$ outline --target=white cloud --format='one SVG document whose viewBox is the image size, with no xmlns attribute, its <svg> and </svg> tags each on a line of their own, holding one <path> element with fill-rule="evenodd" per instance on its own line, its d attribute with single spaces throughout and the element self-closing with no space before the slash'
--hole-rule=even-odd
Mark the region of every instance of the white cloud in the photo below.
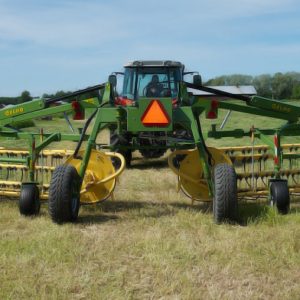
<svg viewBox="0 0 300 300">
<path fill-rule="evenodd" d="M 64 46 L 68 47 L 81 46 L 98 45 L 109 40 L 113 35 L 116 39 L 127 37 L 129 33 L 120 25 L 118 21 L 112 19 L 112 13 L 107 5 L 87 5 L 73 3 L 62 6 L 54 7 L 37 7 L 31 11 L 23 10 L 14 10 L 2 7 L 2 12 L 0 20 L 0 36 L 10 41 L 17 40 L 26 41 L 38 44 L 57 47 Z"/>
<path fill-rule="evenodd" d="M 198 70 L 206 77 L 235 72 L 257 74 L 261 72 L 272 72 L 276 67 L 300 69 L 298 62 L 300 27 L 300 20 L 294 12 L 300 9 L 296 0 L 187 0 L 183 1 L 167 0 L 153 0 L 149 1 L 133 0 L 122 1 L 118 0 L 54 0 L 50 1 L 36 0 L 0 0 L 0 62 L 2 74 L 6 76 L 0 74 L 0 94 L 5 94 L 12 90 L 20 91 L 25 87 L 36 94 L 42 91 L 79 88 L 105 79 L 111 71 L 121 69 L 122 64 L 130 60 L 141 59 L 173 59 L 180 60 L 193 70 Z M 294 65 L 290 64 L 293 58 Z"/>
<path fill-rule="evenodd" d="M 38 1 L 25 1 L 34 4 L 27 7 L 24 3 L 20 8 L 13 5 L 14 1 L 0 4 L 1 17 L 0 22 L 0 36 L 10 41 L 17 40 L 26 41 L 42 45 L 61 47 L 74 47 L 98 45 L 108 42 L 120 40 L 125 41 L 133 37 L 147 38 L 143 34 L 159 34 L 169 33 L 173 29 L 174 35 L 191 31 L 197 34 L 201 31 L 215 33 L 224 29 L 224 24 L 233 19 L 281 12 L 289 10 L 296 1 L 292 0 L 251 0 L 199 1 L 195 0 L 179 1 L 170 0 L 164 1 L 146 1 L 130 0 L 128 1 L 57 1 L 51 4 L 43 5 Z"/>
</svg>

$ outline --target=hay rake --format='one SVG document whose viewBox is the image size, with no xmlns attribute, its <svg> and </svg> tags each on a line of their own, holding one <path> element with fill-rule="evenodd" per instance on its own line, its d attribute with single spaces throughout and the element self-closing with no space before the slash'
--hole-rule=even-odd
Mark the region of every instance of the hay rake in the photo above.
<svg viewBox="0 0 300 300">
<path fill-rule="evenodd" d="M 0 196 L 19 197 L 20 195 L 21 187 L 23 182 L 29 181 L 29 166 L 22 164 L 15 164 L 6 162 L 11 158 L 22 160 L 29 156 L 29 151 L 25 150 L 6 149 L 2 148 L 0 151 L 0 158 L 3 163 L 0 164 Z M 68 150 L 46 150 L 39 154 L 36 160 L 35 171 L 35 180 L 40 182 L 41 192 L 40 199 L 47 199 L 49 186 L 53 172 L 57 166 L 61 165 L 74 151 Z"/>
<path fill-rule="evenodd" d="M 268 196 L 269 192 L 269 180 L 276 177 L 276 173 L 273 167 L 274 155 L 270 153 L 270 147 L 263 145 L 257 145 L 259 146 L 229 147 L 224 147 L 219 149 L 229 156 L 235 168 L 237 174 L 238 194 L 241 197 L 252 197 L 255 199 L 262 196 Z M 294 156 L 300 154 L 300 144 L 285 144 L 281 146 L 282 152 L 282 166 L 279 172 L 279 177 L 287 180 L 291 192 L 296 193 L 300 193 L 300 169 L 299 160 Z"/>
<path fill-rule="evenodd" d="M 122 93 L 116 93 L 117 75 L 112 73 L 107 83 L 81 90 L 65 96 L 52 99 L 40 99 L 0 110 L 0 136 L 15 139 L 25 139 L 29 145 L 28 151 L 0 149 L 0 194 L 6 196 L 18 196 L 20 212 L 24 215 L 38 214 L 40 207 L 40 199 L 48 199 L 49 214 L 54 222 L 61 223 L 76 220 L 80 205 L 100 202 L 111 196 L 115 187 L 117 178 L 131 161 L 133 151 L 139 150 L 144 157 L 159 157 L 169 149 L 173 150 L 168 159 L 169 166 L 178 176 L 180 189 L 193 200 L 212 201 L 214 218 L 217 223 L 237 218 L 238 197 L 250 197 L 267 196 L 281 213 L 287 213 L 290 205 L 290 192 L 299 193 L 299 168 L 300 148 L 299 144 L 281 145 L 281 136 L 300 136 L 300 107 L 283 102 L 264 98 L 253 95 L 235 94 L 202 85 L 200 75 L 194 74 L 192 83 L 184 81 L 184 76 L 190 74 L 184 71 L 184 65 L 178 62 L 166 61 L 136 61 L 125 66 L 123 89 Z M 210 138 L 232 137 L 237 138 L 248 137 L 262 141 L 267 146 L 229 147 L 217 149 L 206 145 L 199 118 L 202 113 L 209 119 L 216 119 L 220 109 L 286 120 L 286 125 L 270 130 L 252 127 L 248 132 L 240 129 L 218 131 L 214 125 L 206 136 Z M 40 132 L 28 132 L 15 129 L 11 126 L 15 122 L 57 114 L 73 114 L 73 120 L 83 120 L 86 108 L 93 110 L 79 133 Z M 46 150 L 51 143 L 61 141 L 72 141 L 78 143 L 74 151 Z M 96 140 L 98 133 L 105 129 L 110 129 L 110 144 L 97 145 Z M 85 99 L 84 94 L 97 91 L 98 97 Z M 211 95 L 200 96 L 193 92 L 201 90 Z M 85 140 L 86 148 L 82 151 L 82 145 Z"/>
<path fill-rule="evenodd" d="M 273 163 L 274 157 L 270 152 L 269 146 L 260 145 L 253 147 L 249 146 L 221 147 L 217 149 L 228 156 L 235 169 L 237 176 L 238 196 L 241 198 L 255 199 L 268 196 L 269 190 L 268 184 L 270 179 L 275 177 L 275 172 L 273 169 Z M 48 199 L 48 192 L 52 174 L 56 167 L 64 163 L 75 152 L 70 150 L 44 150 L 37 159 L 35 169 L 35 179 L 42 183 L 41 188 L 42 188 L 41 199 Z M 0 164 L 0 195 L 5 196 L 12 196 L 19 197 L 21 188 L 22 182 L 28 180 L 28 167 L 24 165 L 4 163 Z M 279 172 L 281 178 L 285 178 L 288 182 L 291 193 L 300 193 L 300 166 L 299 161 L 293 157 L 295 153 L 300 154 L 300 144 L 282 144 L 283 154 L 283 167 Z M 0 149 L 0 157 L 6 157 L 23 158 L 29 155 L 29 151 L 24 150 Z"/>
</svg>

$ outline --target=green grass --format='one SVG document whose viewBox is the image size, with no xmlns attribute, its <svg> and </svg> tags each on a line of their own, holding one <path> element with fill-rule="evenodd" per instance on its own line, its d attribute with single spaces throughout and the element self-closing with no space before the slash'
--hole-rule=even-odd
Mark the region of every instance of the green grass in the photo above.
<svg viewBox="0 0 300 300">
<path fill-rule="evenodd" d="M 300 291 L 300 210 L 299 199 L 293 199 L 291 213 L 285 216 L 279 215 L 263 201 L 253 202 L 241 202 L 239 209 L 239 222 L 235 224 L 215 225 L 212 220 L 211 208 L 209 204 L 197 203 L 193 205 L 180 193 L 176 193 L 177 179 L 161 160 L 142 165 L 137 158 L 134 162 L 135 168 L 126 170 L 120 179 L 115 192 L 115 201 L 109 200 L 98 205 L 81 207 L 78 223 L 73 224 L 57 225 L 52 223 L 48 215 L 46 203 L 42 205 L 41 214 L 35 218 L 26 218 L 19 215 L 17 201 L 1 199 L 0 204 L 0 299 L 262 299 L 299 299 Z M 54 121 L 35 121 L 46 131 L 69 131 L 62 118 Z M 244 116 L 242 127 L 249 129 L 253 124 L 258 127 L 275 125 L 262 118 L 248 119 Z M 239 145 L 248 143 L 248 139 L 238 140 L 225 139 L 216 141 L 215 145 Z M 226 129 L 234 128 L 240 124 L 241 114 L 233 113 L 232 118 Z M 16 141 L 1 140 L 1 146 L 15 147 Z M 75 144 L 59 143 L 52 147 L 61 148 L 74 148 Z M 27 143 L 18 142 L 21 148 Z M 206 131 L 208 121 L 204 127 Z"/>
<path fill-rule="evenodd" d="M 38 119 L 34 120 L 35 126 L 33 127 L 28 127 L 22 131 L 29 132 L 39 133 L 41 128 L 46 133 L 51 133 L 55 132 L 66 133 L 72 133 L 69 127 L 64 118 L 58 118 L 54 117 L 52 121 Z M 76 143 L 66 141 L 57 142 L 53 143 L 49 146 L 49 149 L 75 149 Z M 4 137 L 0 137 L 0 146 L 3 147 L 16 149 L 16 139 L 12 139 Z M 75 133 L 78 133 L 78 128 L 83 128 L 85 121 L 72 121 L 72 126 L 74 127 Z M 22 139 L 21 140 L 17 140 L 18 148 L 22 148 L 27 149 L 28 147 L 28 142 Z"/>
<path fill-rule="evenodd" d="M 175 192 L 176 178 L 168 169 L 160 167 L 152 169 L 136 169 L 126 170 L 117 187 L 114 202 L 109 200 L 99 205 L 82 207 L 78 222 L 61 226 L 52 223 L 48 215 L 46 203 L 43 205 L 41 215 L 36 218 L 26 218 L 19 215 L 16 201 L 0 201 L 0 299 L 112 299 L 255 299 L 296 299 L 300 293 L 299 277 L 300 273 L 300 208 L 296 202 L 292 204 L 292 213 L 286 216 L 278 215 L 275 210 L 266 207 L 265 203 L 243 203 L 240 207 L 240 223 L 233 225 L 215 225 L 212 220 L 211 206 L 198 203 L 192 206 L 182 195 Z"/>
</svg>

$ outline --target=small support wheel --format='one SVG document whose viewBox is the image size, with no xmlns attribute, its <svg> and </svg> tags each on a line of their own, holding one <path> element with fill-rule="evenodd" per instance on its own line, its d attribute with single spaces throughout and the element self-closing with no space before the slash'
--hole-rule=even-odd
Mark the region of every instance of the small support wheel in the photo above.
<svg viewBox="0 0 300 300">
<path fill-rule="evenodd" d="M 289 212 L 290 208 L 290 198 L 288 184 L 287 180 L 273 179 L 274 180 L 270 180 L 270 187 L 271 205 L 276 205 L 277 209 L 280 214 L 286 214 Z"/>
<path fill-rule="evenodd" d="M 59 165 L 54 171 L 51 179 L 49 193 L 49 201 L 48 207 L 49 213 L 53 221 L 56 223 L 75 222 L 78 216 L 80 203 L 80 195 L 81 179 L 76 170 L 72 165 Z"/>
<path fill-rule="evenodd" d="M 236 174 L 234 168 L 230 165 L 226 163 L 217 164 L 214 170 L 214 190 L 213 207 L 213 211 L 214 221 L 218 224 L 228 221 L 236 221 L 238 212 L 237 187 L 237 183 Z"/>
<path fill-rule="evenodd" d="M 38 215 L 40 210 L 39 190 L 36 184 L 34 183 L 23 183 L 21 189 L 20 197 L 19 202 L 19 210 L 21 214 L 27 216 Z"/>
</svg>

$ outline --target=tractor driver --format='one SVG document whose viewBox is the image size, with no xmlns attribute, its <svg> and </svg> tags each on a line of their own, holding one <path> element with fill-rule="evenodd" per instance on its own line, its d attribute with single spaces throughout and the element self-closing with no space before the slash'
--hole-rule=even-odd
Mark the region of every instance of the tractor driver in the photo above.
<svg viewBox="0 0 300 300">
<path fill-rule="evenodd" d="M 157 74 L 155 74 L 152 76 L 152 80 L 147 84 L 146 89 L 146 97 L 159 97 L 163 89 L 163 85 L 159 82 L 159 78 Z"/>
</svg>

